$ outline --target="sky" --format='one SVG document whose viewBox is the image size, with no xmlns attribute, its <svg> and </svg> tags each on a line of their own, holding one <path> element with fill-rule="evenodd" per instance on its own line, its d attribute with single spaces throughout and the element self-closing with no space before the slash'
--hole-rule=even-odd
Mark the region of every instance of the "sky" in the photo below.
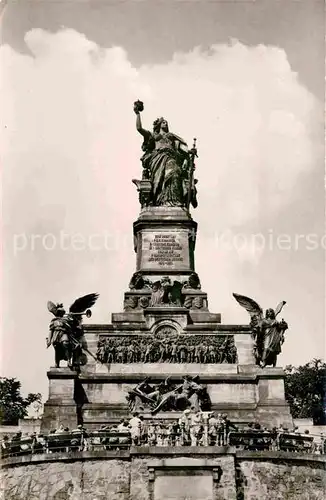
<svg viewBox="0 0 326 500">
<path fill-rule="evenodd" d="M 25 392 L 41 392 L 47 397 L 46 371 L 53 365 L 53 352 L 44 348 L 51 316 L 46 307 L 47 301 L 62 302 L 68 307 L 76 297 L 92 292 L 101 293 L 90 322 L 109 323 L 111 313 L 122 311 L 123 297 L 136 266 L 131 226 L 139 213 L 138 197 L 131 180 L 141 176 L 141 140 L 135 129 L 134 100 L 144 100 L 143 124 L 149 129 L 156 116 L 166 116 L 172 131 L 190 143 L 197 136 L 199 156 L 196 169 L 199 207 L 191 213 L 199 225 L 195 259 L 203 290 L 208 293 L 210 312 L 220 312 L 224 324 L 247 324 L 248 317 L 231 296 L 233 291 L 256 299 L 263 308 L 275 307 L 280 300 L 288 301 L 282 313 L 289 326 L 278 365 L 302 364 L 316 357 L 325 358 L 325 273 L 324 88 L 324 3 L 320 0 L 193 1 L 13 0 L 1 1 L 0 81 L 2 192 L 2 289 L 1 375 L 19 378 Z"/>
</svg>

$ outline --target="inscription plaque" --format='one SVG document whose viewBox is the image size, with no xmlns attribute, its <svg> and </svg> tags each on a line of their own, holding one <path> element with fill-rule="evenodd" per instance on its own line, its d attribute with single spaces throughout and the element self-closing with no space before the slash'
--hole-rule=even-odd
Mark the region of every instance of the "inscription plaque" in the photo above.
<svg viewBox="0 0 326 500">
<path fill-rule="evenodd" d="M 155 478 L 154 489 L 154 500 L 213 500 L 213 481 L 212 476 L 210 473 L 193 470 L 187 475 L 181 470 L 174 473 L 170 472 L 170 471 Z"/>
<path fill-rule="evenodd" d="M 176 269 L 185 270 L 189 270 L 189 248 L 188 233 L 187 231 L 169 232 L 158 231 L 149 233 L 146 232 L 142 233 L 142 243 L 141 264 L 141 268 L 145 270 L 172 270 Z"/>
</svg>

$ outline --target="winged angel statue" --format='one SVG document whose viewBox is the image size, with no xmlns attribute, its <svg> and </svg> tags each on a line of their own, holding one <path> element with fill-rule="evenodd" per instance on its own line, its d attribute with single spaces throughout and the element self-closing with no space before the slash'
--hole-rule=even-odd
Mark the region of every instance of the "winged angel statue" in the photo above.
<svg viewBox="0 0 326 500">
<path fill-rule="evenodd" d="M 95 303 L 99 295 L 94 292 L 76 299 L 70 307 L 67 314 L 62 304 L 55 304 L 49 300 L 47 304 L 48 310 L 55 316 L 51 321 L 49 326 L 50 334 L 47 340 L 47 347 L 53 345 L 55 352 L 55 366 L 59 368 L 61 359 L 67 361 L 70 368 L 76 368 L 87 363 L 87 358 L 85 351 L 91 354 L 88 350 L 84 336 L 84 332 L 82 324 L 82 316 L 91 317 L 92 314 L 90 309 Z"/>
<path fill-rule="evenodd" d="M 277 355 L 281 352 L 281 347 L 284 341 L 284 332 L 288 329 L 288 325 L 284 320 L 278 321 L 276 319 L 277 315 L 281 312 L 286 302 L 282 301 L 279 303 L 275 310 L 271 308 L 267 309 L 264 316 L 263 311 L 259 304 L 252 299 L 245 296 L 233 293 L 233 296 L 242 307 L 244 307 L 251 317 L 250 325 L 252 328 L 252 333 L 254 340 L 254 355 L 256 360 L 256 364 L 263 368 L 268 365 L 276 366 Z"/>
</svg>

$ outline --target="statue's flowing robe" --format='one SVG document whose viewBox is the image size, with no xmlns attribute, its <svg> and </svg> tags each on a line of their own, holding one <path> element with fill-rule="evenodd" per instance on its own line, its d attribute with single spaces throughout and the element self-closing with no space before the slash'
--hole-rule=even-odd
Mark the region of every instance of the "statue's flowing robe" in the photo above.
<svg viewBox="0 0 326 500">
<path fill-rule="evenodd" d="M 151 200 L 154 206 L 161 205 L 180 206 L 184 205 L 187 194 L 187 189 L 186 182 L 187 174 L 182 167 L 184 160 L 188 158 L 187 146 L 184 140 L 170 132 L 165 135 L 157 134 L 152 135 L 149 131 L 144 144 L 150 145 L 142 159 L 144 166 L 148 171 L 152 186 Z"/>
<path fill-rule="evenodd" d="M 50 341 L 54 346 L 60 343 L 65 342 L 69 342 L 69 336 L 71 332 L 72 325 L 70 319 L 66 317 L 56 317 L 51 320 L 50 326 L 50 330 L 51 334 Z"/>
<path fill-rule="evenodd" d="M 263 351 L 262 356 L 265 364 L 273 364 L 276 357 L 281 351 L 281 347 L 283 340 L 284 331 L 277 320 L 264 320 L 262 324 L 263 334 Z"/>
</svg>

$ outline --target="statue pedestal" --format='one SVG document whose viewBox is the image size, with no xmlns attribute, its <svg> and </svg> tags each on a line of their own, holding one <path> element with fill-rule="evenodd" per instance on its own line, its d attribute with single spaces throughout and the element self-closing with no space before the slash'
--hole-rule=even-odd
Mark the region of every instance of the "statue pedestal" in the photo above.
<svg viewBox="0 0 326 500">
<path fill-rule="evenodd" d="M 284 369 L 267 367 L 268 368 L 260 369 L 258 388 L 258 399 L 259 403 L 257 409 L 257 419 L 264 425 L 270 426 L 271 424 L 274 426 L 282 424 L 285 427 L 291 428 L 293 424 L 292 418 L 288 404 L 285 399 L 284 392 Z"/>
<path fill-rule="evenodd" d="M 68 368 L 56 368 L 52 367 L 47 373 L 49 381 L 49 395 L 48 399 L 44 405 L 44 413 L 42 419 L 41 432 L 46 433 L 53 429 L 57 429 L 60 425 L 74 429 L 77 425 L 77 406 L 75 400 L 75 396 L 76 382 L 78 374 Z"/>
<path fill-rule="evenodd" d="M 142 209 L 138 218 L 133 224 L 134 236 L 134 247 L 136 254 L 136 271 L 130 283 L 130 290 L 124 294 L 124 311 L 144 311 L 159 304 L 160 298 L 153 297 L 154 288 L 160 287 L 165 289 L 164 306 L 183 307 L 187 310 L 202 311 L 208 311 L 207 294 L 201 290 L 198 277 L 195 273 L 194 256 L 196 239 L 197 225 L 185 208 L 179 207 L 162 206 L 154 207 L 150 206 Z"/>
<path fill-rule="evenodd" d="M 188 211 L 180 207 L 148 207 L 142 210 L 138 219 L 134 224 L 134 228 L 135 250 L 137 254 L 137 262 L 136 269 L 146 275 L 159 277 L 168 273 L 177 274 L 185 274 L 185 277 L 194 271 L 194 253 L 197 227 L 197 223 L 193 221 Z"/>
</svg>

